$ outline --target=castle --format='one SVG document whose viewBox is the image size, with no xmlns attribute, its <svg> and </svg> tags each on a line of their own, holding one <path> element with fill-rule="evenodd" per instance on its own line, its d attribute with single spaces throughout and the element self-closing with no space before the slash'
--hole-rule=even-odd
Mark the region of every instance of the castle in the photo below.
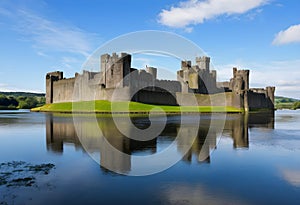
<svg viewBox="0 0 300 205">
<path fill-rule="evenodd" d="M 233 77 L 227 82 L 216 82 L 216 76 L 217 74 L 215 70 L 210 70 L 210 57 L 196 57 L 196 64 L 192 65 L 191 61 L 181 61 L 181 68 L 177 73 L 177 80 L 163 80 L 157 79 L 157 68 L 151 67 L 147 67 L 139 70 L 131 67 L 131 55 L 126 53 L 118 54 L 114 53 L 111 55 L 105 54 L 100 57 L 100 72 L 93 72 L 85 71 L 81 74 L 76 73 L 75 77 L 67 79 L 63 77 L 63 72 L 58 71 L 47 73 L 46 78 L 46 104 L 52 103 L 82 101 L 98 100 L 121 101 L 135 101 L 149 104 L 172 105 L 190 105 L 191 98 L 195 96 L 198 106 L 228 106 L 248 111 L 260 109 L 265 109 L 274 110 L 274 95 L 275 87 L 257 88 L 249 88 L 249 70 L 239 70 L 233 67 Z"/>
</svg>

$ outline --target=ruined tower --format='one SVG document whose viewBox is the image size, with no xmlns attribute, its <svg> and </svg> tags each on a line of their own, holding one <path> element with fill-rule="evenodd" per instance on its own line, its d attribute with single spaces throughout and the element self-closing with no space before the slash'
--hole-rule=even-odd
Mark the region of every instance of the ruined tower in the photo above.
<svg viewBox="0 0 300 205">
<path fill-rule="evenodd" d="M 128 80 L 123 80 L 125 76 L 129 74 L 130 73 L 131 61 L 131 55 L 129 55 L 125 53 L 121 53 L 119 57 L 115 52 L 111 56 L 108 54 L 101 55 L 101 70 L 103 75 L 105 88 L 112 88 L 128 86 Z"/>
<path fill-rule="evenodd" d="M 267 96 L 270 100 L 274 107 L 275 103 L 275 96 L 274 95 L 275 91 L 275 87 L 268 86 L 267 88 L 266 86 L 266 94 Z"/>
<path fill-rule="evenodd" d="M 51 72 L 46 74 L 46 104 L 54 103 L 53 102 L 53 82 L 56 81 L 63 79 L 63 72 L 57 71 L 53 72 Z"/>
<path fill-rule="evenodd" d="M 230 81 L 230 83 L 229 87 L 232 91 L 236 91 L 238 93 L 242 92 L 240 91 L 245 91 L 249 90 L 249 70 L 238 70 L 238 69 L 234 67 L 233 70 L 233 77 Z"/>
<path fill-rule="evenodd" d="M 181 70 L 178 71 L 177 74 L 178 77 L 177 80 L 182 82 L 182 92 L 185 93 L 193 93 L 206 94 L 210 93 L 210 94 L 214 93 L 218 91 L 216 85 L 216 71 L 214 70 L 210 71 L 210 58 L 205 56 L 201 57 L 196 57 L 196 65 L 191 65 L 191 61 L 182 61 L 181 64 Z"/>
<path fill-rule="evenodd" d="M 210 67 L 210 57 L 202 56 L 204 57 L 196 57 L 196 62 L 200 69 L 204 70 L 209 71 Z"/>
<path fill-rule="evenodd" d="M 146 73 L 147 72 L 153 76 L 153 79 L 157 79 L 157 68 L 151 67 L 147 67 L 146 69 Z"/>
</svg>

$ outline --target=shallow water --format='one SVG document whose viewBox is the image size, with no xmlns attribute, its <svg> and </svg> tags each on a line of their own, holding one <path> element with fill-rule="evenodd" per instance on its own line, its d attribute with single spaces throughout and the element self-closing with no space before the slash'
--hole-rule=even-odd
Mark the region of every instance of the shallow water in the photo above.
<svg viewBox="0 0 300 205">
<path fill-rule="evenodd" d="M 0 204 L 300 204 L 300 111 L 276 111 L 275 116 L 268 114 L 252 114 L 248 116 L 240 114 L 204 114 L 199 117 L 194 115 L 180 116 L 169 116 L 165 122 L 163 117 L 148 118 L 138 117 L 130 119 L 136 127 L 144 130 L 152 126 L 160 126 L 166 124 L 156 138 L 142 142 L 131 139 L 121 134 L 120 129 L 124 129 L 126 133 L 133 134 L 134 127 L 124 119 L 118 118 L 121 127 L 117 128 L 114 120 L 109 117 L 98 117 L 81 116 L 73 119 L 71 115 L 56 115 L 40 113 L 0 111 L 0 180 Z M 158 156 L 169 148 L 168 156 L 148 164 L 147 157 Z M 119 154 L 109 149 L 104 142 L 108 142 L 111 146 L 125 155 Z M 142 173 L 151 173 L 155 173 L 145 176 L 127 176 Z M 166 167 L 169 159 L 174 159 L 176 163 Z M 155 174 L 156 169 L 166 169 Z M 100 130 L 95 130 L 94 125 L 98 126 Z"/>
</svg>

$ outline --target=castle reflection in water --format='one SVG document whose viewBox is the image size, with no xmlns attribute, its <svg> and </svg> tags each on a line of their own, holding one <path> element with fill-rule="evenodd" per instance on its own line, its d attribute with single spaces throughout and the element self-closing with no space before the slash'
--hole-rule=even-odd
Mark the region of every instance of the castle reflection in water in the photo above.
<svg viewBox="0 0 300 205">
<path fill-rule="evenodd" d="M 190 163 L 193 159 L 199 162 L 210 163 L 210 152 L 216 148 L 219 136 L 232 138 L 234 149 L 239 148 L 249 148 L 249 128 L 255 128 L 274 129 L 274 113 L 258 113 L 256 114 L 227 114 L 223 130 L 221 134 L 212 126 L 212 120 L 219 121 L 218 117 L 213 117 L 209 114 L 202 114 L 200 117 L 200 124 L 193 124 L 193 116 L 182 116 L 190 119 L 187 125 L 181 123 L 181 116 L 169 116 L 165 127 L 158 137 L 148 141 L 137 141 L 126 137 L 118 131 L 114 121 L 111 117 L 105 117 L 97 118 L 97 123 L 103 133 L 99 135 L 99 130 L 95 129 L 91 126 L 93 119 L 89 117 L 83 117 L 74 124 L 72 116 L 66 116 L 51 114 L 46 114 L 46 138 L 48 151 L 62 154 L 64 150 L 64 145 L 72 143 L 77 148 L 99 156 L 100 163 L 103 169 L 117 170 L 123 174 L 131 170 L 131 155 L 150 155 L 162 150 L 162 148 L 171 143 L 175 140 L 177 147 L 177 151 L 182 154 L 182 160 L 186 161 Z M 147 128 L 150 124 L 149 118 L 136 117 L 131 120 L 136 127 L 143 129 Z M 188 144 L 186 141 L 191 140 L 190 133 L 197 133 L 190 149 L 184 154 L 182 147 Z M 104 145 L 104 140 L 120 151 L 116 153 Z M 176 138 L 179 132 L 181 126 L 181 138 Z M 123 156 L 120 152 L 127 154 Z M 128 124 L 129 130 L 131 125 Z"/>
</svg>

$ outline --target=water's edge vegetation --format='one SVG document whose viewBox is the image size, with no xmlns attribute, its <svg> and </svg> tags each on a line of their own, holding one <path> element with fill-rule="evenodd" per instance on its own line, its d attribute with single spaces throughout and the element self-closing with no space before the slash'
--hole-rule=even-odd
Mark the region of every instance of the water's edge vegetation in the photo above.
<svg viewBox="0 0 300 205">
<path fill-rule="evenodd" d="M 39 107 L 44 105 L 46 101 L 45 96 L 45 94 L 41 93 L 37 93 L 17 92 L 1 92 L 0 90 L 0 110 L 9 110 L 26 109 L 30 109 L 35 107 Z"/>
<path fill-rule="evenodd" d="M 275 108 L 278 109 L 290 109 L 294 110 L 296 109 L 300 109 L 300 101 L 297 99 L 284 97 L 278 96 L 276 96 L 275 99 Z"/>
</svg>

